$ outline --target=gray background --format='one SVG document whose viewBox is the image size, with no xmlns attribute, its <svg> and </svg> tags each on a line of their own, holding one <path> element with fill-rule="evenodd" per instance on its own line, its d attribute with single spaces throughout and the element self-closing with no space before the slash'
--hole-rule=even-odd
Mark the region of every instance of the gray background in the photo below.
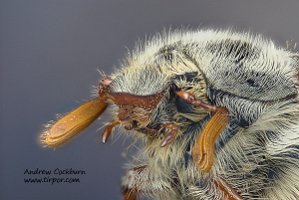
<svg viewBox="0 0 299 200">
<path fill-rule="evenodd" d="M 21 199 L 26 200 L 43 199 L 47 200 L 80 199 L 120 199 L 120 183 L 125 161 L 122 154 L 127 151 L 127 145 L 122 138 L 114 138 L 112 142 L 105 145 L 99 143 L 100 133 L 97 129 L 107 120 L 107 115 L 95 123 L 78 137 L 63 147 L 55 150 L 41 148 L 37 143 L 38 134 L 42 129 L 42 124 L 55 117 L 56 113 L 64 113 L 90 98 L 91 86 L 97 84 L 99 76 L 96 69 L 100 69 L 109 74 L 126 52 L 125 46 L 131 48 L 137 39 L 161 30 L 164 28 L 185 26 L 196 27 L 211 27 L 218 28 L 234 27 L 239 30 L 250 30 L 255 33 L 261 33 L 276 40 L 278 44 L 285 45 L 286 40 L 293 40 L 299 42 L 299 1 L 273 0 L 264 1 L 256 0 L 245 1 L 235 0 L 218 1 L 148 0 L 47 0 L 1 0 L 0 5 L 0 99 L 1 106 L 0 117 L 0 199 L 9 200 Z M 81 169 L 88 173 L 84 176 L 80 176 L 81 183 L 51 185 L 47 184 L 24 184 L 23 178 L 28 177 L 23 174 L 26 169 L 53 169 L 58 168 L 68 168 Z"/>
</svg>

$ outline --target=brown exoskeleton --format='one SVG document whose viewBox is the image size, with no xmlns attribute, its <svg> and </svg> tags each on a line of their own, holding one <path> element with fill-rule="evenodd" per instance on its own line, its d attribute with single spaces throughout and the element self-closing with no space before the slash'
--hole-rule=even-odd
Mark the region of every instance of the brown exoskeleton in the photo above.
<svg viewBox="0 0 299 200">
<path fill-rule="evenodd" d="M 203 31 L 180 31 L 155 37 L 141 48 L 137 48 L 118 71 L 109 76 L 103 77 L 99 85 L 98 97 L 83 104 L 57 121 L 43 132 L 41 142 L 47 146 L 54 147 L 61 145 L 85 128 L 102 114 L 108 106 L 114 106 L 114 118 L 106 125 L 101 141 L 106 142 L 116 126 L 122 127 L 143 143 L 143 147 L 136 155 L 123 179 L 123 195 L 125 200 L 134 200 L 143 195 L 158 199 L 209 199 L 213 200 L 224 199 L 234 200 L 257 199 L 283 199 L 292 200 L 299 199 L 299 114 L 298 91 L 298 73 L 299 69 L 298 54 L 275 46 L 272 42 L 259 36 L 254 37 L 246 33 L 234 33 L 230 31 L 220 31 L 207 30 Z"/>
</svg>

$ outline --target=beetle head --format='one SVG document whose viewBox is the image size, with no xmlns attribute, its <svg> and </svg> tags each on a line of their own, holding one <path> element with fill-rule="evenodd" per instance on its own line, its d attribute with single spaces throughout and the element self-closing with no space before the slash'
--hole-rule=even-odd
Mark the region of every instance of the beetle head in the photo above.
<svg viewBox="0 0 299 200">
<path fill-rule="evenodd" d="M 107 103 L 111 105 L 115 105 L 117 110 L 113 120 L 112 121 L 128 130 L 133 130 L 151 135 L 157 135 L 161 132 L 163 123 L 172 121 L 173 115 L 164 115 L 164 118 L 160 116 L 161 112 L 165 107 L 165 105 L 169 99 L 169 95 L 172 91 L 172 86 L 165 76 L 151 68 L 145 68 L 138 68 L 129 72 L 124 70 L 123 73 L 120 73 L 116 76 L 106 77 L 100 82 L 99 91 L 99 95 L 107 97 Z"/>
</svg>

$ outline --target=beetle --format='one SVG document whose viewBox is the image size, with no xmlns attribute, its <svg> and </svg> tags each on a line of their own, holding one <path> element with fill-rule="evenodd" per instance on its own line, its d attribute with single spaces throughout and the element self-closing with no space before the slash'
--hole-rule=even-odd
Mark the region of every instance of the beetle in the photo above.
<svg viewBox="0 0 299 200">
<path fill-rule="evenodd" d="M 299 53 L 278 46 L 271 40 L 259 35 L 229 30 L 208 30 L 178 30 L 158 34 L 133 50 L 115 72 L 109 76 L 104 75 L 99 84 L 97 97 L 85 103 L 48 126 L 41 134 L 41 143 L 49 147 L 56 147 L 63 144 L 84 129 L 102 114 L 108 106 L 112 108 L 113 119 L 105 126 L 102 138 L 103 144 L 107 141 L 116 126 L 121 127 L 131 136 L 136 138 L 143 145 L 131 161 L 122 182 L 123 200 L 135 200 L 142 196 L 147 196 L 154 199 L 209 199 L 213 200 L 226 199 L 232 200 L 259 199 L 281 199 L 294 200 L 299 198 L 299 105 L 298 101 L 299 61 Z"/>
</svg>

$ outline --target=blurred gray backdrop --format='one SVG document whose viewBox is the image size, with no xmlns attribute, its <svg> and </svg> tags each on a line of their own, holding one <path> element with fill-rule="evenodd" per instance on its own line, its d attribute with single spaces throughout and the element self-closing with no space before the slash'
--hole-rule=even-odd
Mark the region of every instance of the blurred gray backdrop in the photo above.
<svg viewBox="0 0 299 200">
<path fill-rule="evenodd" d="M 76 200 L 87 199 L 115 200 L 120 199 L 120 184 L 126 158 L 122 155 L 127 154 L 128 139 L 125 143 L 123 138 L 114 138 L 107 144 L 101 144 L 99 140 L 101 131 L 97 130 L 108 120 L 109 116 L 105 115 L 72 141 L 61 148 L 55 150 L 41 148 L 38 144 L 37 139 L 43 125 L 49 120 L 54 119 L 57 113 L 66 113 L 90 97 L 92 86 L 98 83 L 99 76 L 97 69 L 104 71 L 108 74 L 118 65 L 119 61 L 126 53 L 126 48 L 133 48 L 135 40 L 170 27 L 175 28 L 182 26 L 222 28 L 233 27 L 237 30 L 249 30 L 255 33 L 261 33 L 268 37 L 272 38 L 279 44 L 285 46 L 286 40 L 291 40 L 299 42 L 299 0 L 292 0 L 252 0 L 248 1 L 232 0 L 220 1 L 206 0 L 56 0 L 0 0 L 0 107 L 0 200 L 60 200 L 69 199 Z M 42 183 L 28 184 L 24 183 L 24 178 L 44 177 L 46 175 L 24 175 L 26 169 L 33 170 L 38 168 L 48 170 L 72 168 L 78 170 L 84 170 L 87 174 L 71 176 L 80 178 L 80 183 L 62 183 L 58 184 Z M 69 174 L 57 177 L 68 178 Z"/>
</svg>

